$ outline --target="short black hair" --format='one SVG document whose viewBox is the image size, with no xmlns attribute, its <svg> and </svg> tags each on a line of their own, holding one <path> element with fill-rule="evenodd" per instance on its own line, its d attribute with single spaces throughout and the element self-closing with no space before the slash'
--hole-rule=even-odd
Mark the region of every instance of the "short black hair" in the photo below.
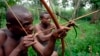
<svg viewBox="0 0 100 56">
<path fill-rule="evenodd" d="M 45 14 L 48 14 L 48 12 L 44 11 L 46 12 L 42 12 L 40 15 L 40 19 L 43 18 L 44 13 Z"/>
<path fill-rule="evenodd" d="M 14 16 L 12 12 L 13 11 L 16 16 L 18 16 L 28 12 L 27 13 L 30 14 L 30 12 L 28 11 L 29 10 L 22 6 L 22 5 L 15 5 L 11 7 L 11 10 L 10 10 L 10 8 L 7 9 L 7 11 L 6 11 L 6 20 L 9 21 L 9 17 L 12 15 Z M 12 11 L 11 11 L 12 10 Z"/>
</svg>

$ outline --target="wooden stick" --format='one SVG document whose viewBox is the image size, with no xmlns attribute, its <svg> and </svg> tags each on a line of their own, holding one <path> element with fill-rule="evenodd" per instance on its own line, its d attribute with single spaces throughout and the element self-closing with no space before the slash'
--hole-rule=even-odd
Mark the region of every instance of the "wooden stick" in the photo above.
<svg viewBox="0 0 100 56">
<path fill-rule="evenodd" d="M 12 10 L 10 6 L 9 5 L 6 0 L 4 0 L 5 3 L 10 10 L 13 15 L 19 24 L 22 28 L 23 30 L 26 34 L 27 36 L 28 34 L 28 33 L 25 29 L 22 24 L 19 20 L 19 19 Z"/>
<path fill-rule="evenodd" d="M 49 7 L 46 3 L 45 0 L 40 0 L 41 2 L 45 7 L 48 12 L 51 16 L 53 21 L 55 24 L 58 30 L 59 28 L 60 30 L 60 24 L 59 26 L 57 19 L 56 21 L 57 18 L 56 17 Z M 62 37 L 61 41 L 62 45 L 62 56 L 64 56 L 64 52 L 65 48 L 64 45 L 64 41 Z"/>
</svg>

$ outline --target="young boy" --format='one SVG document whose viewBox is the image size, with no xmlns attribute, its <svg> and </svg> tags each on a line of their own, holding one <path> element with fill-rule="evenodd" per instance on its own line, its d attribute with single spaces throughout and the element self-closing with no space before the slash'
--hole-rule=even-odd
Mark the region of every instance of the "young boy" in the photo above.
<svg viewBox="0 0 100 56">
<path fill-rule="evenodd" d="M 57 30 L 54 24 L 51 23 L 51 19 L 50 15 L 46 12 L 44 12 L 40 14 L 40 24 L 39 24 L 34 27 L 35 31 L 35 33 L 39 33 L 37 36 L 38 41 L 43 45 L 46 46 L 48 43 L 50 37 L 47 37 L 54 31 L 52 30 Z M 51 56 L 58 56 L 58 55 L 56 51 L 57 50 L 54 50 Z M 67 30 L 69 30 L 68 28 Z"/>
<path fill-rule="evenodd" d="M 55 27 L 52 23 L 51 25 L 51 19 L 50 15 L 46 12 L 44 12 L 40 14 L 40 23 L 33 28 L 35 28 L 35 32 L 40 34 L 37 35 L 38 42 L 39 41 L 42 45 L 46 46 L 49 40 L 49 37 L 48 36 L 52 33 L 52 29 L 55 29 Z M 55 51 L 54 50 L 51 56 L 58 56 L 57 52 Z M 43 32 L 44 30 L 45 32 Z M 46 31 L 46 30 L 47 30 L 48 31 Z M 42 33 L 39 33 L 40 32 Z"/>
<path fill-rule="evenodd" d="M 42 43 L 39 43 L 32 33 L 33 32 L 33 28 L 32 23 L 33 21 L 31 13 L 25 8 L 22 6 L 14 5 L 16 6 L 12 6 L 10 10 L 9 8 L 6 13 L 7 28 L 1 29 L 0 32 L 0 56 L 28 56 L 27 53 L 27 47 L 32 46 L 34 47 L 36 51 L 41 55 L 39 56 L 51 56 L 51 55 L 53 51 L 56 39 L 59 37 L 59 38 L 63 36 L 64 35 L 60 33 L 64 33 L 65 34 L 64 30 L 67 30 L 65 29 L 60 29 L 52 33 L 48 36 L 49 38 L 48 44 L 44 47 L 44 46 L 40 44 Z M 20 27 L 19 21 L 24 28 L 28 34 L 27 35 L 21 26 Z M 12 12 L 13 10 L 14 14 Z M 16 18 L 17 16 L 18 20 Z M 14 15 L 15 13 L 15 17 Z"/>
</svg>

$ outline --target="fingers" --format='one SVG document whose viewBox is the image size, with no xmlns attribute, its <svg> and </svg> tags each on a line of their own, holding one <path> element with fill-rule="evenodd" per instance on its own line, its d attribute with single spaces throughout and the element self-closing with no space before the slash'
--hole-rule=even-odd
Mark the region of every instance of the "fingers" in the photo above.
<svg viewBox="0 0 100 56">
<path fill-rule="evenodd" d="M 70 30 L 72 28 L 68 27 L 65 27 L 62 29 L 66 30 Z"/>
<path fill-rule="evenodd" d="M 61 32 L 59 34 L 58 38 L 64 38 L 62 37 L 66 36 L 66 30 L 65 29 L 61 30 Z"/>
<path fill-rule="evenodd" d="M 33 35 L 26 35 L 28 36 L 24 36 L 21 40 L 22 44 L 26 47 L 27 47 L 36 43 L 34 40 L 34 39 Z"/>
<path fill-rule="evenodd" d="M 27 38 L 32 38 L 34 36 L 32 35 L 28 35 L 23 37 L 25 38 L 29 37 Z"/>
<path fill-rule="evenodd" d="M 70 21 L 68 22 L 72 24 L 76 22 L 74 20 L 70 20 Z"/>
<path fill-rule="evenodd" d="M 23 40 L 26 41 L 34 41 L 34 38 L 30 37 L 24 37 Z"/>
<path fill-rule="evenodd" d="M 69 23 L 70 26 L 74 26 L 75 25 L 75 21 L 74 20 L 70 20 Z"/>
<path fill-rule="evenodd" d="M 31 41 L 24 41 L 24 46 L 27 47 L 31 46 L 32 45 L 37 43 L 34 41 L 35 42 Z"/>
<path fill-rule="evenodd" d="M 60 27 L 61 29 L 65 29 L 67 31 L 71 29 L 71 27 L 61 26 Z"/>
<path fill-rule="evenodd" d="M 61 33 L 59 37 L 62 38 L 64 38 L 66 36 L 66 32 L 65 31 Z"/>
<path fill-rule="evenodd" d="M 56 39 L 63 38 L 65 35 L 66 37 L 66 29 L 64 27 L 63 29 L 59 29 L 53 33 L 53 37 Z"/>
</svg>

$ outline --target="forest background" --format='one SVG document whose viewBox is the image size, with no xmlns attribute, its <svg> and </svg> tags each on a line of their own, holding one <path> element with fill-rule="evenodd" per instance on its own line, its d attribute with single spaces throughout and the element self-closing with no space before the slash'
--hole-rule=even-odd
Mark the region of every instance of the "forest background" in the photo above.
<svg viewBox="0 0 100 56">
<path fill-rule="evenodd" d="M 70 20 L 74 19 L 81 16 L 87 15 L 87 16 L 83 17 L 78 20 L 76 20 L 76 24 L 79 26 L 74 29 L 73 27 L 67 34 L 67 35 L 64 40 L 65 42 L 65 56 L 100 56 L 100 11 L 97 12 L 90 15 L 88 15 L 86 14 L 88 14 L 95 11 L 100 10 L 100 0 L 46 0 L 47 3 L 54 13 L 58 15 L 57 16 L 59 24 L 63 25 Z M 11 6 L 15 5 L 16 4 L 25 6 L 32 14 L 34 19 L 33 25 L 38 24 L 40 22 L 39 19 L 39 14 L 47 9 L 45 9 L 45 8 L 40 1 L 41 0 L 7 0 L 8 4 Z M 2 28 L 6 27 L 6 22 L 5 17 L 6 19 L 5 14 L 7 9 L 7 5 L 4 2 L 4 0 L 0 0 L 0 28 Z M 59 56 L 61 56 L 61 44 L 60 40 L 57 40 L 56 45 L 57 51 L 59 54 Z M 30 47 L 28 52 L 29 56 L 35 56 L 36 54 L 34 50 Z M 75 30 L 76 28 L 76 32 Z"/>
</svg>

